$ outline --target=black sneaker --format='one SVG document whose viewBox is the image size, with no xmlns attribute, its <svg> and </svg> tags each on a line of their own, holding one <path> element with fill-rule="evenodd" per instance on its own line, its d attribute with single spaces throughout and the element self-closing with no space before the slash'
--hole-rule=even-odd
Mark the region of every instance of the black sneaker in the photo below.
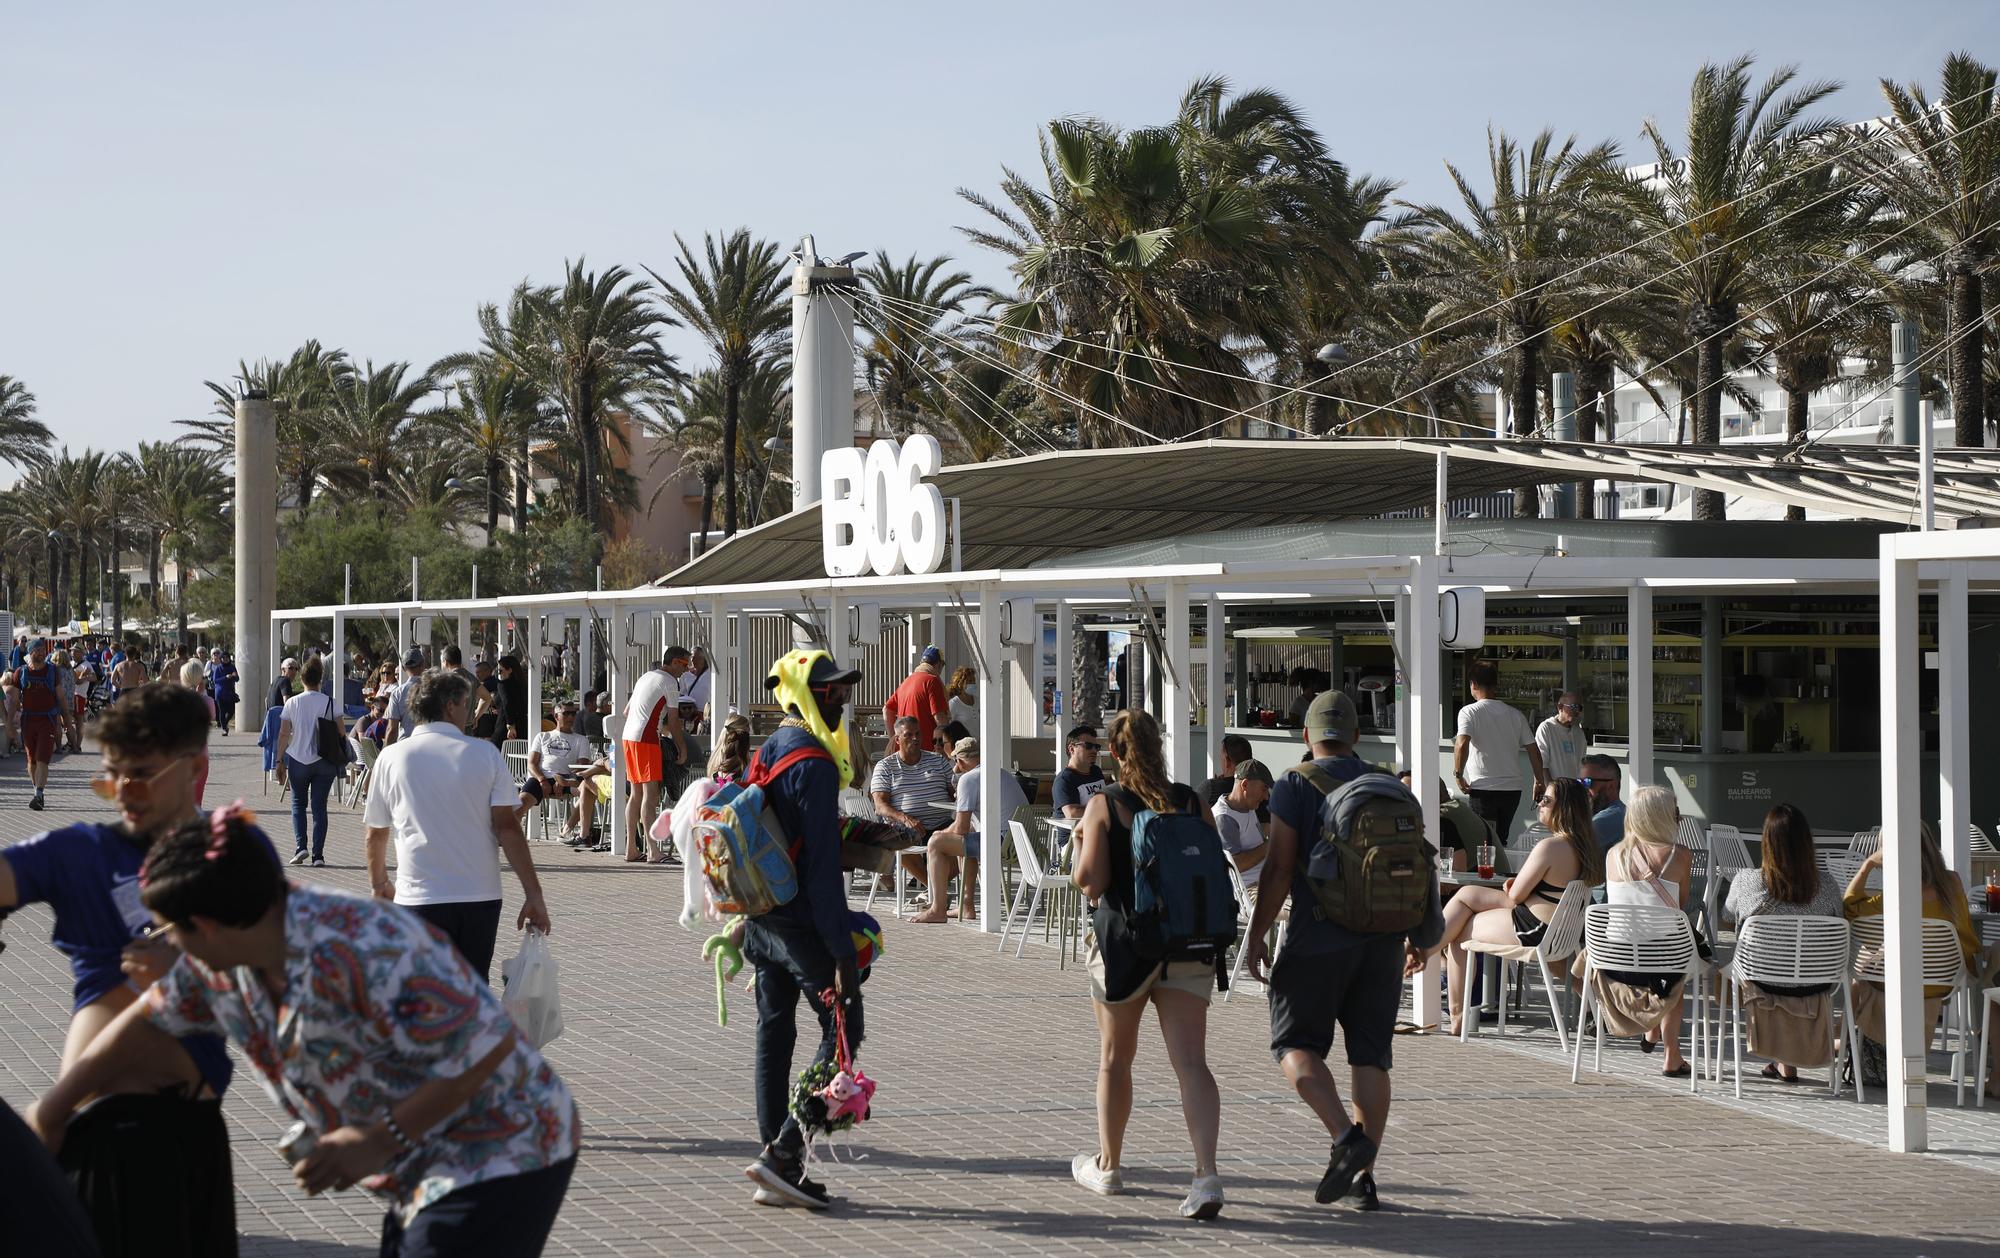
<svg viewBox="0 0 2000 1258">
<path fill-rule="evenodd" d="M 788 1161 L 775 1156 L 767 1150 L 745 1170 L 745 1175 L 765 1193 L 777 1199 L 777 1204 L 800 1208 L 822 1210 L 829 1206 L 830 1198 L 825 1188 L 805 1176 L 802 1162 Z"/>
<path fill-rule="evenodd" d="M 1358 1174 L 1372 1163 L 1377 1153 L 1377 1146 L 1356 1123 L 1333 1145 L 1327 1170 L 1315 1191 L 1315 1202 L 1328 1204 L 1345 1197 Z"/>
<path fill-rule="evenodd" d="M 38 791 L 31 798 L 28 802 L 28 806 L 31 810 L 40 811 L 44 810 L 45 806 L 44 795 Z"/>
<path fill-rule="evenodd" d="M 1380 1211 L 1381 1207 L 1374 1178 L 1371 1171 L 1362 1171 L 1357 1177 L 1343 1200 L 1353 1209 L 1364 1212 Z"/>
</svg>

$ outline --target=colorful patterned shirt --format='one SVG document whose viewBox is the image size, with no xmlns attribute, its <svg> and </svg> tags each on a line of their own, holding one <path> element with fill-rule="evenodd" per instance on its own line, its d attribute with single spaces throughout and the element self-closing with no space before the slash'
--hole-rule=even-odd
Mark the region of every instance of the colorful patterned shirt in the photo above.
<svg viewBox="0 0 2000 1258">
<path fill-rule="evenodd" d="M 148 1019 L 173 1035 L 220 1031 L 241 1050 L 258 1080 L 281 1107 L 319 1132 L 374 1123 L 427 1080 L 464 1074 L 516 1029 L 497 995 L 471 971 L 445 938 L 409 911 L 386 902 L 292 885 L 286 902 L 286 990 L 276 1004 L 254 970 L 243 966 L 217 973 L 186 955 L 144 997 Z M 518 1038 L 510 1054 L 466 1106 L 358 1186 L 389 1201 L 407 1223 L 417 1212 L 460 1187 L 549 1167 L 577 1153 L 581 1124 L 567 1087 L 534 1048 Z"/>
</svg>

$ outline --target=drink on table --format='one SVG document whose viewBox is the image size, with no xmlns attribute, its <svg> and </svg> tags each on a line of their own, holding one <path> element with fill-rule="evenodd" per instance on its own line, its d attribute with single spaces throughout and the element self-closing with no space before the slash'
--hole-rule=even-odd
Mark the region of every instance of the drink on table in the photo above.
<svg viewBox="0 0 2000 1258">
<path fill-rule="evenodd" d="M 1985 888 L 1985 898 L 1986 908 L 1989 913 L 2000 914 L 2000 873 L 1988 873 Z"/>
<path fill-rule="evenodd" d="M 1489 879 L 1494 876 L 1495 866 L 1495 847 L 1490 844 L 1483 844 L 1477 846 L 1476 855 L 1477 872 L 1482 879 Z"/>
</svg>

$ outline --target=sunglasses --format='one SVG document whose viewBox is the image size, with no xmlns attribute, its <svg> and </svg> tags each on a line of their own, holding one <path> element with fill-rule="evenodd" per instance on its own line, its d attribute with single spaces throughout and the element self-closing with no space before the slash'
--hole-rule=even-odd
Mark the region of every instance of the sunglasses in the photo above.
<svg viewBox="0 0 2000 1258">
<path fill-rule="evenodd" d="M 1075 745 L 1078 749 L 1092 753 L 1100 753 L 1103 749 L 1103 745 L 1099 743 L 1087 742 L 1080 742 Z"/>
<path fill-rule="evenodd" d="M 111 770 L 102 770 L 89 779 L 92 791 L 101 798 L 111 802 L 116 800 L 122 787 L 140 788 L 136 802 L 141 802 L 150 797 L 150 791 L 157 782 L 180 763 L 192 757 L 196 753 L 185 753 L 170 760 L 158 770 L 143 777 Z"/>
</svg>

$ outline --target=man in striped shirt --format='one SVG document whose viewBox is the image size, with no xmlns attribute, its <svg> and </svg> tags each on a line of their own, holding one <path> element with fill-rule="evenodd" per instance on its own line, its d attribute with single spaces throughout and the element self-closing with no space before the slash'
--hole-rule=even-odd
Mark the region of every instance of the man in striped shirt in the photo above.
<svg viewBox="0 0 2000 1258">
<path fill-rule="evenodd" d="M 895 720 L 890 754 L 875 764 L 868 787 L 877 813 L 886 820 L 902 825 L 912 832 L 908 846 L 921 846 L 930 832 L 950 824 L 953 819 L 954 785 L 950 760 L 924 746 L 921 726 L 916 717 L 906 716 Z M 902 864 L 920 884 L 927 882 L 923 853 L 904 855 Z"/>
</svg>

